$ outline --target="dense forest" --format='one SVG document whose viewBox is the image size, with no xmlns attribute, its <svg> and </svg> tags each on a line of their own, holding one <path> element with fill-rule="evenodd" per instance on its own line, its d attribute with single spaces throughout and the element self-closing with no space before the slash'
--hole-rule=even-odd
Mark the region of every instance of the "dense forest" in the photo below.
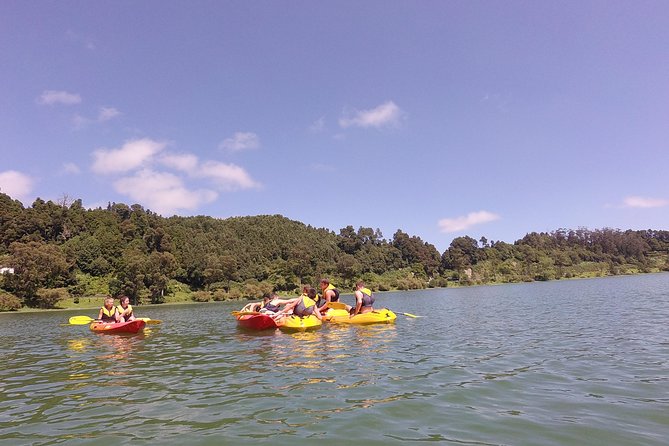
<svg viewBox="0 0 669 446">
<path fill-rule="evenodd" d="M 669 270 L 669 230 L 622 231 L 615 229 L 559 229 L 549 233 L 531 233 L 511 244 L 502 241 L 476 240 L 467 236 L 455 238 L 445 252 L 441 253 L 432 245 L 399 229 L 389 240 L 377 229 L 347 226 L 337 233 L 323 228 L 315 228 L 279 215 L 268 215 L 217 219 L 205 216 L 164 218 L 138 205 L 111 203 L 104 209 L 85 209 L 80 200 L 63 199 L 58 202 L 36 200 L 30 208 L 0 192 L 0 310 L 15 310 L 23 307 L 53 308 L 67 298 L 76 303 L 82 296 L 127 295 L 136 303 L 162 303 L 180 296 L 199 301 L 256 298 L 269 290 L 295 294 L 302 284 L 315 284 L 320 277 L 327 277 L 341 289 L 347 292 L 356 280 L 363 279 L 373 290 L 409 289 L 588 277 Z"/>
</svg>

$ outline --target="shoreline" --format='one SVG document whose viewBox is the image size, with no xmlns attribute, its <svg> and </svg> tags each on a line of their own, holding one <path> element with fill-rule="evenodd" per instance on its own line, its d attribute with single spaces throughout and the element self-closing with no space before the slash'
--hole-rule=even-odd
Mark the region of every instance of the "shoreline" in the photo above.
<svg viewBox="0 0 669 446">
<path fill-rule="evenodd" d="M 504 282 L 469 285 L 456 285 L 445 287 L 424 288 L 420 289 L 401 290 L 375 291 L 379 293 L 413 292 L 440 289 L 454 289 L 495 286 L 514 285 L 533 283 L 545 283 L 565 281 L 601 279 L 619 277 L 628 277 L 658 274 L 669 274 L 669 271 L 656 271 L 645 273 L 637 273 L 614 275 L 587 277 L 575 277 L 556 279 L 545 281 L 517 282 L 503 283 Z M 60 312 L 76 310 L 88 311 L 99 309 L 102 303 L 102 298 L 84 297 L 90 301 L 85 304 L 71 304 L 70 306 L 48 309 L 25 307 L 15 311 L 0 311 L 0 315 L 5 314 L 31 313 L 50 312 Z M 198 302 L 191 300 L 185 300 L 161 303 L 157 304 L 148 303 L 139 305 L 134 305 L 135 308 L 148 308 L 208 303 L 211 304 L 229 302 L 250 302 L 255 299 L 229 299 L 231 300 L 219 301 Z M 90 300 L 99 298 L 100 302 L 93 304 Z M 340 293 L 341 296 L 353 295 L 353 293 Z"/>
</svg>

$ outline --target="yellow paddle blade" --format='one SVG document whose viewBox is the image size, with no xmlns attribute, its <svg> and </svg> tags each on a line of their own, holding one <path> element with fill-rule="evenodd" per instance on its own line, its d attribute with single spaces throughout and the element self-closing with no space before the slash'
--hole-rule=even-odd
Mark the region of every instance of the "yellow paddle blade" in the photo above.
<svg viewBox="0 0 669 446">
<path fill-rule="evenodd" d="M 347 309 L 347 305 L 342 302 L 328 302 L 327 305 L 328 308 L 338 309 L 342 309 L 346 310 Z"/>
<path fill-rule="evenodd" d="M 91 318 L 87 316 L 74 316 L 70 318 L 69 319 L 69 324 L 72 325 L 83 325 L 91 323 L 94 319 Z"/>
<path fill-rule="evenodd" d="M 258 315 L 263 314 L 265 313 L 250 311 L 233 311 L 232 310 L 231 315 L 235 316 L 248 315 Z"/>
<path fill-rule="evenodd" d="M 155 325 L 160 324 L 163 322 L 160 320 L 155 320 L 148 318 L 138 318 L 136 319 L 144 321 L 147 325 Z"/>
<path fill-rule="evenodd" d="M 418 318 L 423 316 L 419 316 L 409 313 L 400 313 L 402 314 L 409 317 L 414 318 Z"/>
</svg>

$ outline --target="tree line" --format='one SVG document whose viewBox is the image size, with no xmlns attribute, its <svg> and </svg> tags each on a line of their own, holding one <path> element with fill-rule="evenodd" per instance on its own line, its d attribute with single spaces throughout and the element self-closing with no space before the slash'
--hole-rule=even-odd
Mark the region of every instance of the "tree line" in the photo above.
<svg viewBox="0 0 669 446">
<path fill-rule="evenodd" d="M 321 277 L 327 277 L 346 291 L 360 277 L 374 290 L 406 289 L 543 280 L 669 270 L 669 231 L 561 229 L 548 233 L 531 233 L 512 244 L 467 236 L 455 238 L 443 254 L 419 237 L 398 230 L 387 240 L 379 229 L 347 226 L 338 232 L 314 227 L 276 215 L 266 215 L 218 219 L 206 216 L 165 218 L 136 204 L 109 203 L 106 208 L 85 209 L 80 200 L 63 199 L 58 202 L 37 199 L 30 208 L 0 192 L 0 267 L 11 268 L 14 272 L 0 275 L 0 310 L 16 309 L 22 306 L 51 308 L 63 299 L 100 294 L 127 295 L 136 303 L 162 303 L 178 292 L 189 293 L 194 300 L 253 298 L 270 291 L 294 293 L 305 283 L 314 283 Z"/>
</svg>

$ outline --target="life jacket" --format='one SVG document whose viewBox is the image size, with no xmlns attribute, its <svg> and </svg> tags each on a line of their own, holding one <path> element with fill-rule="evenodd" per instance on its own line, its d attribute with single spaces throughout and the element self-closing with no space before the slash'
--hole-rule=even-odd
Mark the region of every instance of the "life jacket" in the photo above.
<svg viewBox="0 0 669 446">
<path fill-rule="evenodd" d="M 300 296 L 301 299 L 297 305 L 293 308 L 293 314 L 301 317 L 311 315 L 316 307 L 316 301 L 315 301 L 305 294 Z"/>
<path fill-rule="evenodd" d="M 116 315 L 117 308 L 113 306 L 111 310 L 109 310 L 104 306 L 101 308 L 102 312 L 102 320 L 105 322 L 116 322 L 115 313 Z"/>
<path fill-rule="evenodd" d="M 133 309 L 132 307 L 129 303 L 126 309 L 125 309 L 120 305 L 117 306 L 117 310 L 121 316 L 126 317 L 133 316 Z"/>
<path fill-rule="evenodd" d="M 371 307 L 375 301 L 375 297 L 372 295 L 372 291 L 367 288 L 363 288 L 358 291 L 361 291 L 363 295 L 362 303 L 362 307 Z"/>
<path fill-rule="evenodd" d="M 280 311 L 280 306 L 278 305 L 273 305 L 270 300 L 266 305 L 265 304 L 262 308 L 268 311 L 275 312 L 275 313 Z"/>
<path fill-rule="evenodd" d="M 331 298 L 331 302 L 338 302 L 339 300 L 339 296 L 340 292 L 334 285 L 330 284 L 329 284 L 327 288 L 323 291 L 323 296 L 329 290 L 333 290 L 334 292 L 334 297 Z"/>
</svg>

